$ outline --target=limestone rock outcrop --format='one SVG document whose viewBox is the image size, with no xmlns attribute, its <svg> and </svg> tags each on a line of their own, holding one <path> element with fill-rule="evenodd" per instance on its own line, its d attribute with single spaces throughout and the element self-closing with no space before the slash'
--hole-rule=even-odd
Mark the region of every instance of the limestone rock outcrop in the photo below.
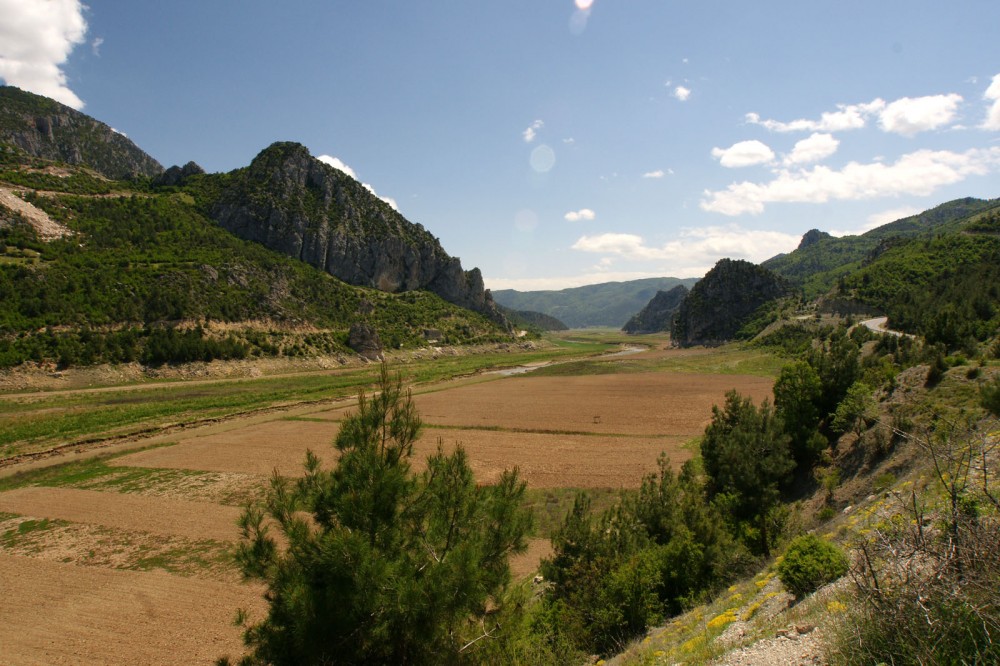
<svg viewBox="0 0 1000 666">
<path fill-rule="evenodd" d="M 303 145 L 283 141 L 266 148 L 244 169 L 233 171 L 231 181 L 213 206 L 210 214 L 222 227 L 247 240 L 251 240 L 322 269 L 347 283 L 392 292 L 426 289 L 455 304 L 485 314 L 493 320 L 507 325 L 491 296 L 478 269 L 464 270 L 459 259 L 448 255 L 433 234 L 405 218 L 352 177 L 312 157 Z"/>
</svg>

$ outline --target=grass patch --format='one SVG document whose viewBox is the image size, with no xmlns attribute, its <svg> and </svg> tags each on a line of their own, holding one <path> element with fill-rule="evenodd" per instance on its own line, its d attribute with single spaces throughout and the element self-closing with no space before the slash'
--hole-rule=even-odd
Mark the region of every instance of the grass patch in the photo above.
<svg viewBox="0 0 1000 666">
<path fill-rule="evenodd" d="M 572 508 L 576 495 L 580 492 L 586 492 L 591 498 L 594 515 L 599 515 L 621 501 L 624 491 L 616 489 L 588 489 L 584 491 L 574 488 L 550 488 L 540 489 L 528 487 L 525 495 L 524 506 L 532 510 L 535 520 L 534 536 L 551 539 L 562 525 L 567 514 Z"/>
</svg>

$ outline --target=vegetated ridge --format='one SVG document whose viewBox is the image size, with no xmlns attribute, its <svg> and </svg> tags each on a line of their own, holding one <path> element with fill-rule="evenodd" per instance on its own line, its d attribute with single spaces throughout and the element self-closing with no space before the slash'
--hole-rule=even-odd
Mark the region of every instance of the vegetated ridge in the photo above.
<svg viewBox="0 0 1000 666">
<path fill-rule="evenodd" d="M 1000 201 L 963 198 L 941 204 L 924 212 L 898 220 L 856 236 L 834 237 L 827 233 L 814 229 L 805 234 L 798 248 L 793 252 L 776 256 L 761 263 L 763 267 L 778 273 L 802 289 L 807 300 L 824 295 L 836 285 L 838 279 L 852 272 L 883 250 L 903 240 L 929 234 L 954 231 L 960 221 L 973 215 L 1000 207 Z"/>
<path fill-rule="evenodd" d="M 684 346 L 703 344 L 718 344 L 733 339 L 751 316 L 762 306 L 778 298 L 792 294 L 792 287 L 784 278 L 764 268 L 743 260 L 721 259 L 691 290 L 678 307 L 671 328 L 671 338 L 677 344 Z"/>
<path fill-rule="evenodd" d="M 683 285 L 679 285 L 668 291 L 658 291 L 646 306 L 626 323 L 622 330 L 629 334 L 639 334 L 652 333 L 670 330 L 674 314 L 690 291 Z"/>
<path fill-rule="evenodd" d="M 604 327 L 620 328 L 636 313 L 641 310 L 659 290 L 669 290 L 678 285 L 689 288 L 697 282 L 698 278 L 681 278 L 663 277 L 620 282 L 611 282 L 557 290 L 528 291 L 506 290 L 494 290 L 493 296 L 499 304 L 512 309 L 537 311 L 555 317 L 571 328 Z"/>
<path fill-rule="evenodd" d="M 103 123 L 53 100 L 9 86 L 0 86 L 0 142 L 15 146 L 28 155 L 73 165 L 86 166 L 111 179 L 128 179 L 157 176 L 164 168 L 153 158 L 144 152 L 123 134 Z"/>
<path fill-rule="evenodd" d="M 430 338 L 445 344 L 510 340 L 509 325 L 492 304 L 477 270 L 465 272 L 428 232 L 405 220 L 347 176 L 312 159 L 301 145 L 281 144 L 264 151 L 254 166 L 228 174 L 206 174 L 193 163 L 163 172 L 159 166 L 139 170 L 141 151 L 99 122 L 43 98 L 6 87 L 0 97 L 0 119 L 59 118 L 48 126 L 75 130 L 57 134 L 58 157 L 53 160 L 44 136 L 25 148 L 18 142 L 37 128 L 0 136 L 0 189 L 26 204 L 0 208 L 0 368 L 28 361 L 72 365 L 139 361 L 154 364 L 244 357 L 250 355 L 303 355 L 351 353 L 349 333 L 353 324 L 367 324 L 366 349 L 376 337 L 384 347 L 423 347 Z M 337 248 L 350 263 L 337 278 L 305 262 L 319 246 Z M 235 228 L 250 230 L 264 216 L 272 223 L 257 232 L 266 240 L 286 242 L 281 253 L 233 235 L 210 217 L 212 211 Z M 63 231 L 41 236 L 40 219 Z M 103 173 L 126 173 L 127 179 L 113 180 Z M 289 247 L 300 247 L 298 254 L 286 256 Z"/>
</svg>

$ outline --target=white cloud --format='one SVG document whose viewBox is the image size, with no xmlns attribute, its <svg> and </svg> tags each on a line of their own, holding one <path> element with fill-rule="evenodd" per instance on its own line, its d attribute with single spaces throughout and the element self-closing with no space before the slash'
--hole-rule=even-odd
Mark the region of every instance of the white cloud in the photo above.
<svg viewBox="0 0 1000 666">
<path fill-rule="evenodd" d="M 596 213 L 590 209 L 584 208 L 577 211 L 571 211 L 566 213 L 564 217 L 567 221 L 574 222 L 586 220 L 594 220 L 596 217 Z"/>
<path fill-rule="evenodd" d="M 810 163 L 820 161 L 834 154 L 839 146 L 839 141 L 830 134 L 826 133 L 814 133 L 809 137 L 797 142 L 791 153 L 784 158 L 784 164 L 790 165 Z"/>
<path fill-rule="evenodd" d="M 329 165 L 339 170 L 352 178 L 357 180 L 357 176 L 353 169 L 336 157 L 324 154 L 317 157 L 316 159 Z"/>
<path fill-rule="evenodd" d="M 983 129 L 1000 131 L 1000 73 L 993 77 L 990 85 L 984 93 L 984 98 L 993 102 L 988 111 L 987 116 L 982 126 Z"/>
<path fill-rule="evenodd" d="M 393 210 L 399 211 L 397 202 L 392 198 L 379 195 L 371 185 L 360 181 L 353 169 L 344 163 L 343 161 L 336 157 L 324 154 L 316 157 L 316 159 L 334 168 L 339 170 L 357 181 L 368 191 L 373 195 L 387 203 Z"/>
<path fill-rule="evenodd" d="M 692 92 L 690 89 L 680 85 L 679 85 L 674 88 L 673 95 L 678 100 L 683 102 L 688 100 Z"/>
<path fill-rule="evenodd" d="M 647 172 L 642 175 L 642 178 L 647 179 L 658 179 L 663 178 L 666 174 L 665 170 L 659 169 L 653 171 Z"/>
<path fill-rule="evenodd" d="M 632 261 L 651 261 L 664 262 L 665 274 L 680 276 L 703 275 L 720 259 L 725 257 L 760 262 L 779 253 L 793 250 L 801 240 L 798 236 L 775 231 L 746 229 L 734 224 L 732 225 L 684 229 L 676 239 L 659 246 L 649 246 L 641 236 L 622 233 L 610 233 L 580 237 L 572 247 L 574 250 L 613 256 Z"/>
<path fill-rule="evenodd" d="M 745 119 L 748 124 L 759 125 L 770 131 L 779 132 L 792 132 L 801 131 L 824 132 L 844 131 L 863 128 L 866 124 L 869 117 L 880 112 L 885 106 L 885 102 L 878 98 L 869 103 L 852 105 L 837 104 L 838 111 L 822 113 L 819 120 L 798 119 L 788 122 L 784 122 L 773 120 L 762 120 L 758 113 L 747 113 Z"/>
<path fill-rule="evenodd" d="M 936 129 L 951 122 L 957 113 L 958 106 L 963 100 L 962 96 L 954 94 L 928 96 L 913 98 L 904 97 L 891 103 L 881 111 L 879 124 L 884 131 L 908 136 L 913 136 L 921 132 Z"/>
<path fill-rule="evenodd" d="M 853 161 L 839 171 L 822 166 L 816 166 L 808 170 L 778 170 L 774 179 L 766 183 L 741 182 L 732 184 L 722 191 L 707 191 L 700 205 L 703 210 L 734 216 L 746 213 L 758 214 L 764 211 L 765 204 L 779 202 L 797 202 L 822 203 L 831 200 L 858 200 L 906 194 L 924 196 L 931 194 L 939 187 L 959 182 L 972 175 L 985 175 L 1000 166 L 1000 147 L 986 149 L 971 149 L 963 153 L 923 150 L 904 155 L 892 164 L 877 163 L 861 164 Z"/>
<path fill-rule="evenodd" d="M 712 156 L 720 160 L 721 165 L 728 168 L 737 168 L 767 163 L 772 161 L 776 154 L 765 144 L 756 140 L 740 141 L 727 149 L 713 148 Z"/>
<path fill-rule="evenodd" d="M 850 235 L 860 235 L 866 232 L 884 225 L 922 212 L 922 210 L 914 207 L 907 206 L 905 207 L 896 208 L 869 215 L 865 224 L 864 223 L 860 228 L 848 230 L 830 230 L 829 233 L 834 236 L 838 237 Z"/>
<path fill-rule="evenodd" d="M 78 0 L 0 0 L 0 72 L 0 76 L 6 83 L 40 95 L 44 95 L 76 109 L 82 109 L 85 103 L 68 87 L 66 76 L 61 68 L 74 48 L 85 41 L 87 25 L 83 15 L 83 4 Z"/>
<path fill-rule="evenodd" d="M 537 135 L 537 131 L 544 126 L 544 122 L 540 119 L 534 121 L 531 125 L 522 132 L 522 136 L 525 142 L 529 143 L 533 142 Z"/>
<path fill-rule="evenodd" d="M 104 42 L 105 41 L 103 37 L 99 37 L 92 40 L 91 47 L 93 55 L 99 57 L 100 55 L 100 49 Z"/>
</svg>

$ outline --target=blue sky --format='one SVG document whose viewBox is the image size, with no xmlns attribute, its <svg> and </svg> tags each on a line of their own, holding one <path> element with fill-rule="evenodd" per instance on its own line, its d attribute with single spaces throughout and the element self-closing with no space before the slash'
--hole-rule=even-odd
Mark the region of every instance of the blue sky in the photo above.
<svg viewBox="0 0 1000 666">
<path fill-rule="evenodd" d="M 353 175 L 432 232 L 467 268 L 479 265 L 490 288 L 544 289 L 653 276 L 701 276 L 722 256 L 759 261 L 796 246 L 801 235 L 813 227 L 841 234 L 860 231 L 959 197 L 1000 197 L 1000 4 L 995 0 L 688 2 L 661 0 L 354 1 L 86 0 L 0 0 L 0 80 L 68 103 L 117 128 L 166 166 L 194 160 L 211 172 L 243 167 L 273 140 L 294 140 Z"/>
</svg>

